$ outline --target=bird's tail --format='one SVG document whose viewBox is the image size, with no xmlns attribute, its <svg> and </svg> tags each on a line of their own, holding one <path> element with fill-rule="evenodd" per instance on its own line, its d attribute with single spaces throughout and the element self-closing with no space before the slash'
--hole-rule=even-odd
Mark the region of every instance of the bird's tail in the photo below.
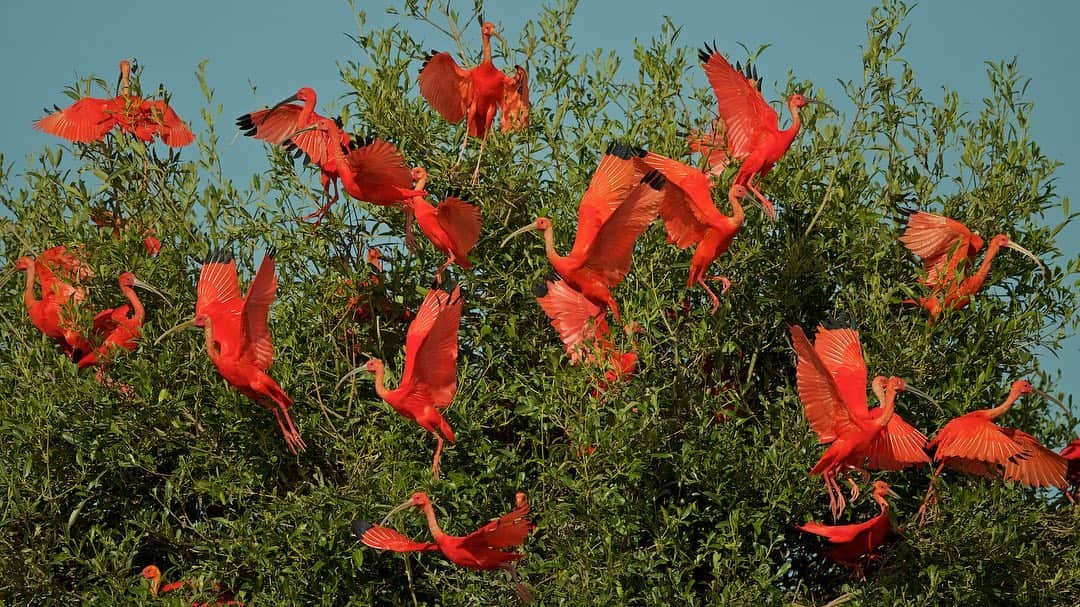
<svg viewBox="0 0 1080 607">
<path fill-rule="evenodd" d="M 435 424 L 437 432 L 447 441 L 451 443 L 454 443 L 456 439 L 453 431 L 449 424 L 446 420 L 440 413 L 436 413 L 437 417 L 436 424 Z"/>
</svg>

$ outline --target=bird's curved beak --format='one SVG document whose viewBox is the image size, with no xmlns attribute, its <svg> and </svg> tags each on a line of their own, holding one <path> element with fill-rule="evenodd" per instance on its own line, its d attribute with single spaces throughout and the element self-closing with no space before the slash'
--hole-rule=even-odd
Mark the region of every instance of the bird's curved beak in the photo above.
<svg viewBox="0 0 1080 607">
<path fill-rule="evenodd" d="M 263 120 L 264 121 L 270 117 L 274 112 L 282 106 L 294 102 L 298 100 L 298 98 L 295 94 L 281 101 L 274 105 L 271 109 L 266 115 Z"/>
<path fill-rule="evenodd" d="M 1017 252 L 1033 260 L 1043 273 L 1047 275 L 1050 273 L 1049 269 L 1043 261 L 1031 251 L 1010 240 L 1004 246 Z"/>
<path fill-rule="evenodd" d="M 171 306 L 171 303 L 168 297 L 158 289 L 136 278 L 133 283 L 133 286 L 137 287 L 155 294 L 164 300 L 167 305 Z"/>
<path fill-rule="evenodd" d="M 386 522 L 395 514 L 400 511 L 407 509 L 414 506 L 411 499 L 390 510 L 379 525 L 385 526 Z"/>
<path fill-rule="evenodd" d="M 156 346 L 167 336 L 174 332 L 194 326 L 195 322 L 195 318 L 193 317 L 188 319 L 169 329 L 163 333 L 154 341 L 154 345 Z"/>
<path fill-rule="evenodd" d="M 823 101 L 813 99 L 805 98 L 806 102 L 809 104 L 819 105 L 825 107 L 830 111 L 835 114 L 840 114 L 834 107 L 827 103 Z"/>
<path fill-rule="evenodd" d="M 1070 421 L 1075 424 L 1074 417 L 1070 409 L 1065 404 L 1065 403 L 1056 397 L 1042 390 L 1033 387 L 1032 392 L 1047 400 L 1051 401 L 1063 410 Z"/>
<path fill-rule="evenodd" d="M 897 494 L 891 487 L 887 489 L 886 494 L 894 498 L 900 498 L 899 494 Z"/>
<path fill-rule="evenodd" d="M 500 247 L 504 247 L 510 240 L 524 233 L 537 230 L 534 224 L 531 223 L 513 232 L 509 235 L 500 243 Z"/>
<path fill-rule="evenodd" d="M 298 135 L 305 132 L 317 130 L 319 128 L 318 124 L 313 124 L 306 127 L 299 129 L 291 134 L 287 139 L 292 139 Z"/>
<path fill-rule="evenodd" d="M 493 34 L 500 42 L 501 42 L 505 45 L 509 45 L 508 44 L 505 38 L 497 31 Z"/>
<path fill-rule="evenodd" d="M 366 366 L 360 366 L 351 370 L 341 377 L 335 387 L 335 389 L 339 389 L 344 384 L 346 380 L 360 373 L 367 371 Z"/>
<path fill-rule="evenodd" d="M 910 385 L 906 385 L 906 386 L 904 391 L 912 394 L 920 398 L 929 402 L 939 409 L 941 408 L 939 404 L 931 397 L 923 391 Z"/>
</svg>

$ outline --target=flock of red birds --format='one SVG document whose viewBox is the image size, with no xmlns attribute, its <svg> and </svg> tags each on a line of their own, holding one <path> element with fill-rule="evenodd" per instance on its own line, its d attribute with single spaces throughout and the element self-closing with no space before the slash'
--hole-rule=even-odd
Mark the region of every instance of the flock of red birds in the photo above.
<svg viewBox="0 0 1080 607">
<path fill-rule="evenodd" d="M 784 155 L 801 129 L 799 110 L 812 101 L 796 93 L 787 100 L 792 124 L 781 131 L 777 114 L 763 98 L 756 69 L 730 63 L 708 45 L 698 55 L 718 102 L 718 118 L 709 131 L 689 134 L 689 152 L 700 153 L 705 170 L 618 141 L 608 146 L 579 204 L 575 243 L 567 256 L 555 251 L 552 221 L 543 216 L 512 234 L 540 230 L 553 274 L 533 289 L 573 364 L 583 363 L 607 370 L 599 392 L 633 376 L 638 355 L 616 350 L 606 314 L 623 321 L 613 292 L 628 274 L 636 241 L 659 216 L 672 246 L 694 249 L 686 287 L 702 286 L 716 311 L 720 300 L 708 282 L 721 282 L 721 296 L 732 286 L 729 278 L 709 275 L 710 264 L 727 251 L 745 220 L 743 200 L 756 201 L 771 220 L 775 207 L 756 185 Z M 388 141 L 349 135 L 340 121 L 317 114 L 315 91 L 305 88 L 274 106 L 245 114 L 236 122 L 244 134 L 307 157 L 319 170 L 326 203 L 308 217 L 320 222 L 339 198 L 339 184 L 355 200 L 402 209 L 406 218 L 406 245 L 414 248 L 413 222 L 447 258 L 408 328 L 404 370 L 395 389 L 385 386 L 385 363 L 374 358 L 341 379 L 366 371 L 374 376 L 376 393 L 401 416 L 417 423 L 437 440 L 431 470 L 438 479 L 443 445 L 457 440 L 444 412 L 456 395 L 458 332 L 464 299 L 459 286 L 442 289 L 442 274 L 451 263 L 467 269 L 482 227 L 479 208 L 455 196 L 433 205 L 425 191 L 428 175 L 422 167 L 409 168 L 401 152 Z M 969 413 L 946 424 L 931 441 L 897 414 L 895 402 L 901 391 L 929 398 L 897 377 L 878 376 L 869 384 L 881 407 L 867 408 L 867 371 L 856 330 L 819 328 L 813 344 L 799 326 L 791 326 L 798 390 L 810 426 L 828 448 L 810 473 L 823 475 L 834 518 L 841 515 L 846 501 L 836 478 L 849 471 L 890 470 L 936 462 L 935 479 L 943 467 L 1066 491 L 1080 480 L 1080 438 L 1057 455 L 1023 431 L 994 424 L 1022 394 L 1040 391 L 1018 380 L 1001 406 Z M 208 355 L 226 382 L 274 414 L 288 448 L 295 453 L 307 448 L 288 411 L 294 402 L 268 372 L 275 356 L 267 318 L 278 287 L 273 250 L 266 253 L 245 295 L 241 295 L 236 263 L 227 250 L 208 254 L 198 279 L 195 315 L 182 325 L 202 328 Z M 76 250 L 54 247 L 36 258 L 20 257 L 14 268 L 26 272 L 25 302 L 31 321 L 80 367 L 102 366 L 122 351 L 134 351 L 146 313 L 132 287 L 151 288 L 125 272 L 118 281 L 128 303 L 96 314 L 90 327 L 80 326 L 77 310 L 87 297 L 79 282 L 93 275 Z M 431 52 L 418 75 L 421 95 L 449 122 L 467 121 L 459 163 L 471 136 L 481 140 L 473 182 L 479 178 L 482 152 L 497 112 L 504 132 L 527 128 L 529 113 L 527 73 L 519 65 L 509 77 L 492 64 L 491 37 L 499 37 L 493 24 L 482 23 L 483 60 L 472 69 L 461 68 L 447 52 Z M 933 322 L 946 310 L 964 308 L 985 281 L 992 259 L 1003 246 L 1040 260 L 1002 234 L 992 238 L 980 266 L 971 272 L 983 239 L 953 219 L 914 210 L 901 241 L 925 263 L 927 296 L 905 302 L 925 308 Z M 368 547 L 399 552 L 439 552 L 455 564 L 474 569 L 506 569 L 523 599 L 530 595 L 512 566 L 524 554 L 506 551 L 522 544 L 533 527 L 525 494 L 518 493 L 514 510 L 463 538 L 447 535 L 439 527 L 428 495 L 416 492 L 403 506 L 424 511 L 433 541 L 416 542 L 385 526 L 354 521 L 354 532 Z M 147 142 L 159 137 L 168 146 L 187 146 L 195 137 L 164 100 L 146 100 L 130 93 L 130 63 L 123 61 L 115 99 L 84 98 L 37 121 L 37 129 L 83 144 L 99 141 L 115 127 Z M 882 513 L 866 522 L 844 525 L 808 523 L 800 528 L 833 542 L 825 556 L 858 570 L 891 535 L 887 483 L 878 480 L 871 493 Z M 731 215 L 720 211 L 711 192 L 732 160 L 741 164 L 726 194 Z M 143 571 L 155 595 L 159 592 L 160 572 L 152 566 Z M 155 254 L 161 244 L 148 231 L 146 249 Z M 379 270 L 377 250 L 372 249 L 367 262 Z M 630 321 L 623 326 L 631 338 L 640 330 Z M 921 513 L 935 500 L 932 483 Z M 846 476 L 854 500 L 860 486 Z M 368 307 L 368 317 L 385 311 Z"/>
</svg>

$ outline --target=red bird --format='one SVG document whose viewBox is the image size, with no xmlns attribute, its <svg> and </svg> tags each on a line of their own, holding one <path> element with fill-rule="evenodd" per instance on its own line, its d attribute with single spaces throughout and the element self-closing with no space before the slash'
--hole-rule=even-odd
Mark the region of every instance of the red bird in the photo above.
<svg viewBox="0 0 1080 607">
<path fill-rule="evenodd" d="M 35 122 L 34 127 L 45 132 L 76 142 L 85 143 L 102 140 L 106 134 L 115 127 L 132 134 L 142 141 L 151 142 L 156 136 L 170 147 L 183 147 L 194 141 L 194 135 L 165 100 L 146 100 L 130 93 L 130 75 L 133 70 L 128 61 L 120 61 L 120 75 L 119 94 L 111 99 L 84 97 L 65 109 L 56 107 L 56 111 Z"/>
<path fill-rule="evenodd" d="M 453 536 L 445 534 L 439 526 L 429 497 L 423 492 L 413 493 L 410 500 L 392 510 L 386 518 L 398 511 L 411 507 L 421 508 L 426 516 L 433 542 L 416 542 L 392 529 L 362 521 L 353 521 L 353 531 L 365 545 L 380 550 L 390 550 L 396 552 L 439 552 L 454 564 L 476 570 L 505 569 L 510 575 L 520 598 L 526 602 L 531 601 L 531 594 L 521 581 L 513 563 L 524 557 L 523 553 L 506 551 L 505 549 L 521 546 L 535 526 L 527 517 L 530 509 L 524 493 L 517 493 L 515 499 L 515 509 L 499 518 L 488 523 L 466 536 Z"/>
<path fill-rule="evenodd" d="M 304 86 L 292 96 L 271 107 L 240 116 L 235 123 L 245 134 L 303 155 L 320 169 L 320 179 L 327 201 L 319 210 L 301 219 L 317 218 L 316 226 L 339 197 L 338 180 L 352 197 L 358 200 L 379 204 L 399 203 L 409 196 L 426 195 L 412 190 L 409 171 L 400 153 L 393 145 L 381 140 L 355 140 L 344 131 L 340 122 L 318 114 L 315 110 L 317 99 L 315 90 Z"/>
<path fill-rule="evenodd" d="M 365 366 L 349 372 L 342 380 L 364 369 L 374 374 L 376 393 L 401 416 L 414 421 L 436 437 L 437 444 L 432 464 L 433 475 L 438 480 L 443 440 L 455 443 L 455 435 L 440 411 L 449 406 L 456 392 L 458 333 L 463 302 L 458 285 L 451 293 L 435 288 L 430 289 L 406 335 L 406 359 L 404 372 L 397 388 L 389 391 L 384 384 L 385 368 L 381 359 L 370 359 Z"/>
<path fill-rule="evenodd" d="M 1066 481 L 1072 490 L 1066 493 L 1070 500 L 1075 502 L 1080 496 L 1080 438 L 1076 438 L 1071 441 L 1059 454 L 1067 460 L 1068 469 L 1067 467 Z"/>
<path fill-rule="evenodd" d="M 718 118 L 712 123 L 712 132 L 707 133 L 702 131 L 692 130 L 687 133 L 687 146 L 691 153 L 700 154 L 710 176 L 720 177 L 730 163 L 731 159 L 727 154 L 726 137 L 723 120 Z"/>
<path fill-rule="evenodd" d="M 949 467 L 971 474 L 1020 482 L 1029 486 L 1067 488 L 1066 477 L 1068 462 L 1065 458 L 1044 447 L 1033 437 L 1017 429 L 1000 427 L 993 421 L 1007 412 L 1022 395 L 1032 393 L 1056 401 L 1052 396 L 1035 388 L 1026 380 L 1017 380 L 1012 384 L 1009 394 L 1001 405 L 988 409 L 975 410 L 949 421 L 927 445 L 938 465 L 919 512 L 921 519 L 925 517 L 927 508 L 935 499 L 934 482 L 944 468 Z"/>
<path fill-rule="evenodd" d="M 857 332 L 851 329 L 818 329 L 813 347 L 801 327 L 794 324 L 791 328 L 793 346 L 798 356 L 797 371 L 797 386 L 808 422 L 818 436 L 821 444 L 832 443 L 812 469 L 810 475 L 822 474 L 830 497 L 830 505 L 835 517 L 845 508 L 845 500 L 836 483 L 835 477 L 846 469 L 871 470 L 901 470 L 906 467 L 930 462 L 924 450 L 927 438 L 893 412 L 896 392 L 907 391 L 929 400 L 927 395 L 909 386 L 901 378 L 877 376 L 872 387 L 882 406 L 868 411 L 866 398 L 867 372 Z M 849 479 L 853 500 L 858 494 L 858 487 Z"/>
<path fill-rule="evenodd" d="M 533 292 L 541 308 L 548 317 L 551 325 L 557 332 L 564 345 L 566 353 L 572 364 L 576 364 L 583 359 L 594 354 L 594 350 L 599 349 L 610 331 L 604 313 L 604 308 L 596 305 L 557 276 L 553 276 L 534 285 Z"/>
<path fill-rule="evenodd" d="M 711 312 L 715 313 L 719 306 L 719 299 L 705 282 L 705 275 L 711 263 L 726 251 L 741 227 L 744 218 L 743 209 L 740 202 L 747 194 L 746 188 L 736 182 L 729 191 L 728 200 L 732 207 L 732 216 L 726 216 L 720 213 L 713 202 L 711 191 L 712 183 L 708 175 L 683 163 L 650 152 L 641 159 L 643 163 L 661 173 L 667 180 L 664 198 L 658 213 L 664 221 L 669 243 L 681 248 L 697 245 L 691 261 L 687 287 L 692 287 L 696 283 L 703 287 L 713 302 Z M 730 280 L 722 276 L 714 277 L 724 284 L 722 294 L 730 288 Z"/>
<path fill-rule="evenodd" d="M 90 352 L 93 348 L 89 341 L 76 329 L 70 306 L 80 304 L 86 295 L 81 288 L 77 288 L 55 277 L 44 254 L 36 261 L 27 255 L 19 258 L 14 265 L 14 270 L 27 272 L 23 299 L 32 324 L 45 335 L 57 343 L 72 361 L 76 361 Z M 41 284 L 41 299 L 35 299 L 35 279 Z"/>
<path fill-rule="evenodd" d="M 551 221 L 545 216 L 509 235 L 502 244 L 521 233 L 536 230 L 543 232 L 547 257 L 553 268 L 566 284 L 602 309 L 610 308 L 617 321 L 621 321 L 619 309 L 610 291 L 622 282 L 629 269 L 635 241 L 655 219 L 660 207 L 666 182 L 659 172 L 651 171 L 642 177 L 634 159 L 644 155 L 644 151 L 613 142 L 603 157 L 579 206 L 577 235 L 570 254 L 562 257 L 556 252 Z"/>
<path fill-rule="evenodd" d="M 224 251 L 212 251 L 204 261 L 197 287 L 197 298 L 194 318 L 171 329 L 158 338 L 158 343 L 168 333 L 192 324 L 204 330 L 207 352 L 222 377 L 235 389 L 273 413 L 291 452 L 304 451 L 306 447 L 288 412 L 294 402 L 266 372 L 272 363 L 274 351 L 268 324 L 269 309 L 275 298 L 277 286 L 273 249 L 265 255 L 246 295 L 241 297 L 236 264 L 232 255 Z"/>
<path fill-rule="evenodd" d="M 181 589 L 186 586 L 190 586 L 191 582 L 184 580 L 174 582 L 161 586 L 161 579 L 162 575 L 160 569 L 154 565 L 147 565 L 141 572 L 142 577 L 150 582 L 149 590 L 152 596 L 157 597 L 161 594 L 167 594 Z M 208 607 L 212 605 L 235 605 L 239 607 L 243 607 L 244 603 L 235 600 L 232 592 L 221 588 L 219 584 L 215 583 L 214 588 L 218 595 L 212 604 L 210 601 L 203 602 L 195 601 L 191 602 L 193 607 Z"/>
<path fill-rule="evenodd" d="M 706 45 L 698 54 L 709 82 L 718 100 L 719 116 L 723 120 L 729 156 L 742 161 L 733 183 L 748 188 L 762 205 L 771 219 L 775 217 L 775 207 L 754 185 L 754 178 L 766 176 L 778 160 L 788 151 L 801 126 L 799 109 L 812 102 L 799 93 L 789 96 L 787 104 L 792 120 L 790 128 L 780 131 L 778 114 L 765 101 L 760 90 L 760 80 L 755 70 L 748 65 L 744 74 L 740 65 L 732 67 L 718 51 Z"/>
<path fill-rule="evenodd" d="M 145 317 L 145 310 L 133 288 L 137 287 L 151 291 L 160 297 L 165 298 L 157 289 L 137 279 L 133 273 L 125 272 L 120 275 L 118 281 L 120 290 L 130 303 L 113 308 L 103 310 L 94 316 L 93 332 L 104 339 L 93 351 L 78 360 L 77 364 L 80 369 L 100 364 L 114 356 L 118 349 L 132 352 L 136 349 Z"/>
<path fill-rule="evenodd" d="M 981 263 L 974 273 L 967 275 L 974 265 L 976 253 L 983 247 L 983 239 L 958 221 L 939 215 L 922 212 L 912 212 L 905 234 L 898 239 L 911 251 L 923 259 L 927 276 L 919 281 L 931 289 L 931 294 L 918 300 L 908 299 L 903 303 L 923 306 L 935 320 L 945 309 L 956 310 L 966 307 L 970 302 L 971 296 L 979 291 L 989 274 L 991 263 L 1002 247 L 1010 248 L 1032 259 L 1046 273 L 1046 265 L 1029 250 L 1011 241 L 1006 234 L 998 234 L 992 238 Z"/>
<path fill-rule="evenodd" d="M 492 23 L 485 21 L 481 24 L 483 59 L 476 67 L 466 70 L 459 67 L 448 52 L 431 51 L 420 71 L 419 78 L 420 92 L 430 105 L 450 123 L 456 123 L 467 118 L 468 129 L 462 144 L 459 160 L 465 151 L 469 136 L 482 138 L 481 147 L 473 177 L 474 184 L 478 179 L 480 163 L 488 132 L 498 111 L 502 111 L 501 128 L 503 132 L 524 130 L 528 125 L 529 106 L 527 74 L 521 66 L 515 66 L 515 76 L 508 76 L 493 66 L 491 44 L 492 35 L 504 41 Z"/>
<path fill-rule="evenodd" d="M 437 280 L 441 280 L 441 274 L 452 262 L 464 268 L 472 268 L 467 255 L 478 241 L 481 228 L 481 214 L 479 208 L 453 196 L 446 197 L 436 208 L 421 195 L 405 200 L 406 211 L 413 214 L 421 230 L 438 249 L 447 255 L 447 260 L 438 269 L 435 275 Z M 412 177 L 415 181 L 414 189 L 423 190 L 426 185 L 427 173 L 423 167 L 417 167 L 412 170 Z"/>
<path fill-rule="evenodd" d="M 827 525 L 811 521 L 797 529 L 826 538 L 833 546 L 824 554 L 831 560 L 852 569 L 860 579 L 864 579 L 862 568 L 866 562 L 875 558 L 877 550 L 888 541 L 893 532 L 893 528 L 889 513 L 890 506 L 885 498 L 890 495 L 897 497 L 886 482 L 878 480 L 874 482 L 872 497 L 880 507 L 880 514 L 862 523 L 845 525 Z"/>
</svg>

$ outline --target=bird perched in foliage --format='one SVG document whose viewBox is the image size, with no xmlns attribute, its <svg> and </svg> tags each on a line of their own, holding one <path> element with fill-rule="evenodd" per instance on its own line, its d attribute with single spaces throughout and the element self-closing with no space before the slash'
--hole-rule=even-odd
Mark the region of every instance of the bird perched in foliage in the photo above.
<svg viewBox="0 0 1080 607">
<path fill-rule="evenodd" d="M 424 196 L 415 196 L 405 200 L 405 209 L 413 214 L 421 230 L 438 249 L 447 255 L 447 259 L 438 269 L 435 274 L 437 280 L 441 282 L 441 274 L 452 262 L 465 269 L 472 268 L 467 256 L 479 239 L 481 228 L 481 213 L 477 206 L 470 204 L 455 196 L 447 196 L 435 208 Z M 424 190 L 427 180 L 427 171 L 422 167 L 416 167 L 411 171 L 415 189 Z"/>
<path fill-rule="evenodd" d="M 93 350 L 92 345 L 78 329 L 74 316 L 75 308 L 85 300 L 85 291 L 57 277 L 52 268 L 71 275 L 71 271 L 63 264 L 70 263 L 81 263 L 74 260 L 64 260 L 63 247 L 56 247 L 39 256 L 37 260 L 27 255 L 16 260 L 12 270 L 26 272 L 23 294 L 23 300 L 32 324 L 45 335 L 54 341 L 74 363 Z M 36 283 L 41 286 L 41 297 L 37 298 L 35 290 Z M 74 275 L 79 275 L 79 270 Z"/>
<path fill-rule="evenodd" d="M 34 127 L 45 132 L 76 142 L 85 143 L 102 140 L 108 132 L 117 127 L 143 141 L 150 142 L 156 137 L 171 147 L 182 147 L 194 142 L 194 135 L 165 100 L 150 100 L 131 94 L 130 77 L 132 72 L 137 70 L 126 59 L 120 62 L 120 74 L 117 96 L 110 99 L 84 97 L 65 109 L 59 108 L 34 123 Z"/>
<path fill-rule="evenodd" d="M 865 579 L 863 568 L 867 561 L 876 558 L 878 549 L 886 543 L 893 534 L 893 526 L 890 516 L 890 506 L 886 500 L 887 496 L 897 497 L 886 482 L 878 480 L 874 482 L 871 496 L 880 506 L 880 514 L 861 523 L 844 525 L 827 525 L 812 521 L 798 527 L 800 530 L 826 538 L 832 546 L 824 553 L 826 557 L 853 570 L 858 578 Z"/>
<path fill-rule="evenodd" d="M 163 294 L 155 288 L 137 279 L 133 273 L 126 272 L 119 275 L 118 282 L 121 291 L 129 303 L 113 308 L 104 309 L 93 317 L 93 333 L 103 340 L 91 352 L 76 361 L 80 369 L 101 364 L 110 359 L 121 349 L 132 353 L 137 347 L 137 341 L 141 334 L 141 328 L 145 319 L 145 309 L 134 290 L 134 286 L 152 292 L 163 298 Z"/>
<path fill-rule="evenodd" d="M 505 550 L 522 545 L 535 526 L 527 517 L 530 510 L 525 494 L 521 491 L 515 495 L 515 509 L 465 536 L 454 536 L 446 534 L 438 524 L 430 498 L 423 491 L 412 494 L 408 501 L 393 509 L 386 518 L 398 511 L 412 507 L 420 508 L 426 516 L 433 542 L 416 542 L 392 529 L 358 520 L 352 523 L 353 530 L 362 543 L 372 548 L 397 552 L 438 552 L 456 565 L 477 570 L 504 569 L 509 573 L 519 596 L 524 602 L 532 601 L 532 595 L 521 581 L 513 562 L 525 557 L 523 553 Z"/>
<path fill-rule="evenodd" d="M 151 595 L 157 598 L 161 595 L 173 593 L 186 587 L 192 587 L 191 581 L 183 580 L 169 583 L 162 586 L 161 581 L 162 575 L 160 569 L 154 565 L 147 565 L 141 572 L 142 577 L 149 581 L 149 588 Z M 209 607 L 213 605 L 233 605 L 239 607 L 243 607 L 243 602 L 235 600 L 232 592 L 221 588 L 220 584 L 214 583 L 214 590 L 217 595 L 213 602 L 196 600 L 191 603 L 193 607 Z"/>
<path fill-rule="evenodd" d="M 520 131 L 528 126 L 529 107 L 527 74 L 524 68 L 517 64 L 514 76 L 508 76 L 495 67 L 492 60 L 491 37 L 494 36 L 505 42 L 492 23 L 481 21 L 483 55 L 481 63 L 470 69 L 461 69 L 448 52 L 430 51 L 419 73 L 420 92 L 432 107 L 450 123 L 456 123 L 467 118 L 467 130 L 458 160 L 465 151 L 469 136 L 481 138 L 481 146 L 473 176 L 474 183 L 478 180 L 481 158 L 489 131 L 498 110 L 502 112 L 501 127 L 503 132 Z"/>
</svg>

